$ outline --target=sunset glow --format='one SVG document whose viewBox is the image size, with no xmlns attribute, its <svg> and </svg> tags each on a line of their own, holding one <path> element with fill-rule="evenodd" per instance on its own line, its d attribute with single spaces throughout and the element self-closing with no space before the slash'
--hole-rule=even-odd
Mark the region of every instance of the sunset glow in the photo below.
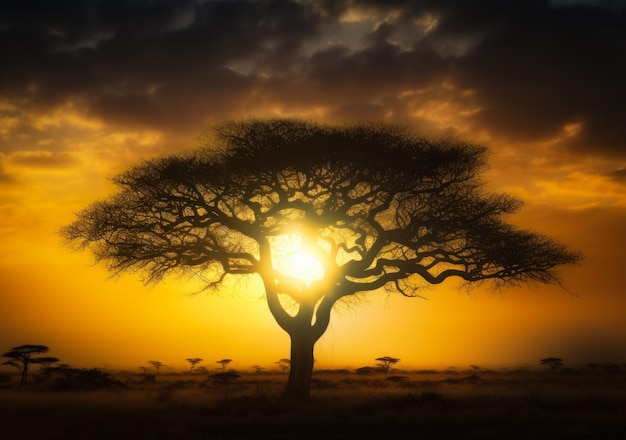
<svg viewBox="0 0 626 440">
<path fill-rule="evenodd" d="M 624 127 L 626 84 L 626 9 L 620 2 L 555 0 L 491 2 L 337 1 L 296 0 L 256 1 L 119 1 L 113 2 L 72 2 L 37 8 L 26 2 L 4 2 L 0 8 L 0 40 L 4 45 L 0 84 L 0 350 L 23 344 L 46 344 L 52 355 L 73 366 L 138 369 L 154 358 L 173 370 L 188 368 L 185 358 L 232 359 L 231 367 L 242 370 L 255 365 L 276 369 L 275 361 L 289 356 L 289 337 L 273 320 L 259 275 L 230 273 L 218 290 L 206 289 L 204 270 L 169 274 L 158 283 L 149 283 L 141 270 L 113 273 L 84 250 L 70 249 L 58 232 L 90 204 L 110 198 L 120 190 L 111 179 L 147 161 L 210 147 L 205 130 L 223 122 L 281 116 L 339 125 L 356 121 L 376 121 L 409 126 L 425 137 L 464 140 L 488 147 L 488 166 L 483 169 L 485 193 L 510 194 L 523 200 L 524 207 L 504 219 L 522 229 L 543 234 L 583 254 L 581 263 L 560 269 L 562 285 L 505 286 L 497 292 L 482 284 L 466 290 L 454 279 L 420 288 L 428 300 L 391 294 L 384 288 L 336 303 L 329 329 L 315 346 L 316 368 L 361 367 L 384 355 L 402 358 L 401 367 L 537 366 L 539 358 L 562 357 L 568 366 L 607 361 L 626 363 L 626 273 L 622 266 L 626 243 L 626 134 Z M 272 268 L 315 287 L 329 269 L 296 233 L 272 238 Z M 350 242 L 337 252 L 338 258 L 357 258 Z"/>
<path fill-rule="evenodd" d="M 308 287 L 314 280 L 321 280 L 324 276 L 324 271 L 320 262 L 315 258 L 304 250 L 302 246 L 302 236 L 298 234 L 286 234 L 274 238 L 271 243 L 273 256 L 272 258 L 274 269 L 288 276 L 305 281 Z"/>
</svg>

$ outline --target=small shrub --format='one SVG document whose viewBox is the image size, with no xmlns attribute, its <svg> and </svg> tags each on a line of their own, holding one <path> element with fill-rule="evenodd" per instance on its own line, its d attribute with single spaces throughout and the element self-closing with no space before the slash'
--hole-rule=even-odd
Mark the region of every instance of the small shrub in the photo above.
<svg viewBox="0 0 626 440">
<path fill-rule="evenodd" d="M 96 368 L 92 369 L 73 370 L 72 372 L 66 371 L 65 377 L 57 379 L 50 384 L 50 390 L 81 391 L 110 390 L 117 390 L 126 389 L 129 387 L 120 381 L 113 378 L 110 374 Z"/>
<path fill-rule="evenodd" d="M 11 383 L 11 377 L 7 375 L 0 375 L 0 385 L 9 383 L 10 381 Z"/>
<path fill-rule="evenodd" d="M 172 400 L 175 393 L 176 388 L 177 388 L 175 384 L 170 384 L 160 388 L 157 393 L 157 401 L 161 404 L 165 404 L 171 401 Z"/>
<path fill-rule="evenodd" d="M 366 367 L 361 367 L 355 370 L 356 374 L 361 375 L 367 375 L 371 374 L 378 369 L 375 368 L 370 366 L 364 366 Z"/>
<path fill-rule="evenodd" d="M 311 381 L 311 388 L 322 390 L 320 389 L 329 389 L 336 388 L 337 384 L 331 381 L 315 378 L 314 377 Z"/>
<path fill-rule="evenodd" d="M 157 382 L 156 377 L 156 375 L 151 373 L 147 373 L 147 374 L 142 375 L 142 383 L 147 384 L 151 383 L 155 383 Z"/>
<path fill-rule="evenodd" d="M 216 373 L 212 374 L 208 377 L 212 380 L 217 383 L 232 383 L 239 379 L 241 376 L 237 371 L 232 370 L 224 372 Z"/>
<path fill-rule="evenodd" d="M 407 376 L 393 375 L 395 376 L 390 376 L 386 378 L 386 380 L 391 382 L 398 383 L 405 383 L 409 381 L 409 379 Z"/>
</svg>

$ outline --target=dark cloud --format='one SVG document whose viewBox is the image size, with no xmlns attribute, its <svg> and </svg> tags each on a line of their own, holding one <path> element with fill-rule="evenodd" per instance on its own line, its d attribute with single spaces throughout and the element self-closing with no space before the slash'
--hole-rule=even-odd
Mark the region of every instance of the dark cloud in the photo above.
<svg viewBox="0 0 626 440">
<path fill-rule="evenodd" d="M 309 86 L 315 89 L 315 95 L 319 97 L 323 96 L 327 103 L 343 105 L 357 103 L 366 97 L 372 100 L 379 100 L 386 96 L 394 96 L 403 91 L 428 86 L 433 82 L 438 82 L 445 74 L 446 66 L 439 55 L 430 50 L 419 48 L 409 51 L 403 51 L 396 46 L 385 41 L 355 52 L 344 46 L 335 46 L 317 52 L 311 56 L 302 72 Z"/>
<path fill-rule="evenodd" d="M 0 185 L 12 185 L 18 182 L 14 175 L 6 171 L 4 164 L 0 161 L 0 181 Z M 0 160 L 3 158 L 0 155 Z"/>
<path fill-rule="evenodd" d="M 82 1 L 4 3 L 1 8 L 0 45 L 4 60 L 0 78 L 0 92 L 3 96 L 25 100 L 32 106 L 54 106 L 73 97 L 87 97 L 94 113 L 116 123 L 143 124 L 164 128 L 172 116 L 196 116 L 199 108 L 206 114 L 225 101 L 227 93 L 234 102 L 250 89 L 250 83 L 227 71 L 228 66 L 242 60 L 262 58 L 266 64 L 286 64 L 305 37 L 315 34 L 317 17 L 309 11 L 307 6 L 294 1 L 216 1 L 204 2 L 182 1 L 121 1 L 91 2 Z M 186 118 L 175 117 L 171 123 L 174 127 Z"/>
<path fill-rule="evenodd" d="M 608 177 L 613 180 L 620 183 L 626 183 L 626 168 L 621 168 L 608 173 Z"/>
<path fill-rule="evenodd" d="M 381 120 L 385 118 L 386 107 L 382 105 L 356 102 L 335 108 L 334 108 L 329 116 L 330 119 L 341 120 Z"/>
<path fill-rule="evenodd" d="M 473 90 L 474 105 L 483 109 L 470 119 L 476 128 L 504 138 L 525 141 L 545 140 L 560 135 L 566 125 L 577 124 L 578 131 L 565 142 L 574 153 L 626 156 L 626 133 L 623 125 L 626 67 L 626 11 L 607 0 L 487 0 L 470 2 L 449 0 L 391 1 L 346 0 L 342 1 L 251 0 L 208 1 L 122 0 L 112 1 L 62 0 L 54 2 L 40 1 L 4 2 L 0 8 L 1 97 L 20 102 L 23 108 L 52 109 L 71 99 L 81 99 L 90 114 L 118 127 L 142 127 L 174 132 L 195 131 L 209 120 L 257 112 L 266 104 L 285 108 L 326 107 L 331 117 L 381 117 L 391 115 L 396 120 L 408 120 L 420 101 L 417 97 L 410 107 L 394 106 L 402 92 L 438 88 L 448 80 L 460 90 Z M 347 13 L 358 8 L 366 21 L 362 27 L 345 22 Z"/>
<path fill-rule="evenodd" d="M 76 165 L 78 162 L 76 158 L 69 153 L 53 153 L 49 151 L 40 150 L 38 151 L 27 151 L 19 152 L 9 156 L 9 160 L 12 165 L 16 165 L 22 167 L 37 168 L 54 169 L 65 168 Z"/>
<path fill-rule="evenodd" d="M 626 135 L 622 122 L 626 109 L 625 101 L 617 97 L 626 95 L 626 86 L 620 78 L 626 77 L 626 17 L 622 14 L 614 14 L 605 9 L 584 6 L 552 8 L 543 4 L 511 14 L 500 26 L 494 26 L 490 35 L 482 40 L 469 55 L 459 60 L 458 79 L 460 83 L 477 89 L 485 110 L 477 116 L 477 121 L 491 130 L 516 139 L 538 139 L 557 135 L 565 124 L 581 123 L 580 137 L 570 145 L 576 149 L 601 150 L 610 154 L 622 154 L 626 152 Z"/>
</svg>

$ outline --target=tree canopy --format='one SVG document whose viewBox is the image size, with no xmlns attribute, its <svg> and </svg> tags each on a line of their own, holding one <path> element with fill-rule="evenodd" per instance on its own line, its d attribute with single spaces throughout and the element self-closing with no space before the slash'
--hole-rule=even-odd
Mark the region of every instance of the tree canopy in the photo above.
<svg viewBox="0 0 626 440">
<path fill-rule="evenodd" d="M 30 364 L 35 363 L 49 363 L 50 359 L 54 359 L 51 363 L 59 360 L 55 358 L 45 357 L 33 357 L 34 355 L 46 353 L 49 351 L 49 347 L 42 345 L 31 344 L 27 344 L 14 347 L 9 351 L 1 355 L 10 359 L 3 364 L 17 368 L 21 374 L 19 385 L 19 389 L 27 383 L 28 372 Z"/>
<path fill-rule="evenodd" d="M 149 283 L 159 281 L 169 273 L 190 270 L 207 274 L 207 287 L 218 287 L 228 275 L 258 274 L 263 282 L 269 307 L 278 324 L 293 338 L 290 377 L 303 374 L 295 358 L 306 357 L 307 371 L 313 367 L 312 346 L 327 328 L 331 309 L 337 301 L 359 293 L 383 288 L 410 297 L 421 295 L 420 288 L 454 277 L 470 282 L 489 281 L 496 286 L 529 282 L 558 283 L 557 266 L 578 261 L 581 256 L 544 236 L 512 226 L 502 218 L 521 208 L 521 201 L 508 195 L 487 193 L 481 174 L 486 165 L 487 147 L 449 138 L 426 138 L 406 127 L 379 123 L 328 125 L 296 120 L 274 119 L 223 123 L 207 131 L 204 146 L 196 150 L 148 160 L 113 178 L 120 191 L 108 200 L 96 202 L 78 214 L 77 220 L 63 229 L 62 234 L 73 247 L 90 249 L 99 261 L 115 272 L 141 270 Z M 315 279 L 304 280 L 277 264 L 281 255 L 296 252 L 279 244 L 285 236 L 317 261 L 323 270 Z M 306 354 L 295 355 L 294 346 L 307 346 Z M 302 334 L 307 342 L 294 342 Z"/>
</svg>

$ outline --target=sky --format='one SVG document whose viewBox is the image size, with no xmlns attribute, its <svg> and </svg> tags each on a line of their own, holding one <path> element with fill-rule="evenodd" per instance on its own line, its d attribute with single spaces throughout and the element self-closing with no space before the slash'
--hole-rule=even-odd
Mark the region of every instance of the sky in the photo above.
<svg viewBox="0 0 626 440">
<path fill-rule="evenodd" d="M 427 135 L 450 136 L 489 146 L 488 189 L 513 194 L 526 202 L 509 222 L 547 235 L 584 255 L 581 263 L 560 269 L 562 285 L 511 287 L 496 292 L 480 287 L 467 291 L 451 280 L 429 291 L 425 301 L 373 292 L 360 303 L 335 308 L 329 329 L 316 345 L 316 368 L 355 368 L 374 364 L 380 355 L 401 358 L 398 368 L 444 368 L 536 366 L 543 357 L 559 357 L 572 368 L 591 362 L 626 362 L 626 272 L 623 260 L 626 238 L 626 5 L 622 0 L 511 0 L 507 1 L 207 0 L 30 0 L 0 3 L 0 351 L 22 344 L 47 344 L 51 355 L 75 367 L 123 368 L 135 371 L 156 359 L 172 369 L 188 367 L 185 358 L 200 357 L 207 368 L 221 368 L 215 361 L 230 357 L 233 369 L 276 368 L 275 361 L 289 356 L 289 339 L 271 317 L 259 286 L 231 283 L 218 294 L 191 295 L 198 287 L 197 279 L 169 279 L 156 286 L 145 286 L 137 273 L 113 278 L 86 253 L 65 248 L 57 231 L 87 205 L 115 193 L 109 178 L 149 158 L 196 147 L 204 129 L 224 121 L 251 118 L 290 117 L 330 123 L 370 120 L 406 124 Z"/>
</svg>

